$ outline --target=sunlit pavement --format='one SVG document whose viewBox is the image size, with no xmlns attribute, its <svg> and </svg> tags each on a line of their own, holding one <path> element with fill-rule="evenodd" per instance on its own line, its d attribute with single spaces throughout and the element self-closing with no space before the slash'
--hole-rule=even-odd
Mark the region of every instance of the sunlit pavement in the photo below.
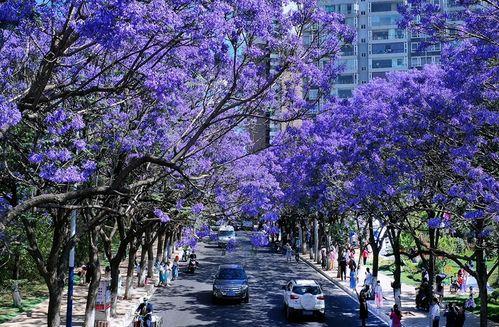
<svg viewBox="0 0 499 327">
<path fill-rule="evenodd" d="M 314 270 L 302 262 L 295 262 L 287 263 L 284 256 L 271 253 L 266 249 L 260 250 L 256 256 L 250 251 L 250 244 L 247 237 L 241 231 L 238 235 L 238 250 L 223 256 L 214 242 L 200 243 L 197 251 L 200 267 L 194 275 L 187 274 L 183 268 L 179 278 L 171 287 L 158 289 L 152 300 L 156 315 L 163 316 L 163 326 L 316 326 L 323 326 L 348 327 L 361 325 L 358 316 L 358 304 L 340 289 L 333 285 Z M 326 298 L 326 322 L 320 322 L 311 318 L 293 320 L 292 324 L 285 319 L 282 301 L 282 286 L 292 277 L 315 279 L 322 285 Z M 250 303 L 246 304 L 231 303 L 215 305 L 211 302 L 212 278 L 219 264 L 223 263 L 239 263 L 243 264 L 249 277 L 250 289 Z M 368 326 L 388 326 L 371 314 L 368 320 Z"/>
</svg>

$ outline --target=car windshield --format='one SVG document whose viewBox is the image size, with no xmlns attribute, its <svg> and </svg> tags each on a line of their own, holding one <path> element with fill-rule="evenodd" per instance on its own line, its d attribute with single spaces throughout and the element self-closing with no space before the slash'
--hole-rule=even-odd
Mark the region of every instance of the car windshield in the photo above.
<svg viewBox="0 0 499 327">
<path fill-rule="evenodd" d="M 233 231 L 220 231 L 219 234 L 219 236 L 232 236 L 236 233 Z"/>
<path fill-rule="evenodd" d="M 308 293 L 312 294 L 313 295 L 317 295 L 321 293 L 320 288 L 316 286 L 294 286 L 292 292 L 301 295 Z"/>
<path fill-rule="evenodd" d="M 242 279 L 246 279 L 246 274 L 244 270 L 243 269 L 233 268 L 223 268 L 225 269 L 220 269 L 217 278 L 220 279 L 226 279 L 228 280 L 233 279 L 237 280 Z"/>
</svg>

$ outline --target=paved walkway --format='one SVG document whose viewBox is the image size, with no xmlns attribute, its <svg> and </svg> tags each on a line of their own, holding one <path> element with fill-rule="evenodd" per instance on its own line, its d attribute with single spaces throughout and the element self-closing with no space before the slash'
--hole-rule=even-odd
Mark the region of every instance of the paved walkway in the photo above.
<svg viewBox="0 0 499 327">
<path fill-rule="evenodd" d="M 136 309 L 144 296 L 151 297 L 157 288 L 153 286 L 158 282 L 156 273 L 150 284 L 143 287 L 137 287 L 137 277 L 134 278 L 134 286 L 131 293 L 131 299 L 127 300 L 122 299 L 118 300 L 117 309 L 117 316 L 109 320 L 109 327 L 126 327 L 130 326 Z M 0 327 L 33 327 L 46 326 L 48 307 L 48 300 L 46 300 L 32 310 L 32 314 L 29 318 L 26 313 L 21 314 L 9 321 L 0 325 Z M 72 326 L 83 326 L 84 322 L 84 315 L 86 303 L 86 297 L 88 290 L 88 286 L 79 285 L 75 285 L 74 289 L 73 320 Z M 61 314 L 61 326 L 65 326 L 67 288 L 63 295 L 63 303 L 60 310 Z M 120 266 L 120 271 L 126 271 L 127 267 L 127 259 Z M 181 255 L 177 250 L 172 256 Z M 125 277 L 122 282 L 125 283 Z"/>
<path fill-rule="evenodd" d="M 402 283 L 401 296 L 402 325 L 406 327 L 429 327 L 429 322 L 428 313 L 415 308 L 415 302 L 416 292 L 415 287 Z M 350 288 L 349 272 L 347 267 L 347 280 L 341 281 L 337 276 L 337 269 L 326 271 L 322 270 L 321 265 L 312 261 L 308 255 L 301 255 L 301 259 L 310 265 L 353 297 L 357 298 L 361 290 L 365 275 L 365 267 L 361 265 L 359 269 L 358 276 L 359 281 L 357 284 L 356 292 Z M 384 301 L 382 308 L 376 308 L 375 304 L 373 300 L 369 300 L 368 304 L 371 312 L 375 314 L 382 319 L 389 322 L 388 316 L 391 308 L 395 302 L 391 284 L 393 280 L 379 271 L 378 278 L 383 289 Z M 479 318 L 472 313 L 466 312 L 466 318 L 464 326 L 475 327 L 479 326 Z M 445 318 L 443 315 L 445 309 L 441 308 L 441 316 L 440 325 L 445 327 Z M 499 324 L 489 321 L 489 326 L 497 327 Z"/>
</svg>

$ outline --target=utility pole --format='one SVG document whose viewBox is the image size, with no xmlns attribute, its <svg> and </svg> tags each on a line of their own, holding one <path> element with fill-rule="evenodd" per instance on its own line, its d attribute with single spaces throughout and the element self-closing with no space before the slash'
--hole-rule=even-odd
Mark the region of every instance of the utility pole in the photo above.
<svg viewBox="0 0 499 327">
<path fill-rule="evenodd" d="M 66 327 L 72 327 L 72 313 L 73 299 L 74 277 L 75 255 L 75 250 L 74 237 L 76 233 L 76 225 L 77 213 L 74 209 L 71 214 L 71 221 L 70 225 L 71 231 L 71 239 L 70 239 L 73 243 L 72 247 L 69 254 L 69 268 L 68 289 L 67 302 L 66 323 Z"/>
<path fill-rule="evenodd" d="M 318 254 L 319 248 L 318 222 L 317 217 L 314 217 L 313 228 L 314 226 L 314 258 L 315 262 L 318 262 L 319 258 L 319 252 Z"/>
</svg>

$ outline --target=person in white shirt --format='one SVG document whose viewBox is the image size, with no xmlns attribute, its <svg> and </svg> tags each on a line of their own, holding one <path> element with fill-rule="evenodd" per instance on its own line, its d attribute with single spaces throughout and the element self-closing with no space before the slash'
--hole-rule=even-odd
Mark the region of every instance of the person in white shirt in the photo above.
<svg viewBox="0 0 499 327">
<path fill-rule="evenodd" d="M 379 281 L 378 279 L 377 283 L 374 288 L 375 299 L 375 303 L 377 308 L 381 308 L 383 305 L 383 291 Z"/>
<path fill-rule="evenodd" d="M 432 327 L 439 327 L 440 315 L 440 308 L 439 303 L 437 298 L 433 298 L 429 313 L 430 322 L 429 326 Z"/>
</svg>

